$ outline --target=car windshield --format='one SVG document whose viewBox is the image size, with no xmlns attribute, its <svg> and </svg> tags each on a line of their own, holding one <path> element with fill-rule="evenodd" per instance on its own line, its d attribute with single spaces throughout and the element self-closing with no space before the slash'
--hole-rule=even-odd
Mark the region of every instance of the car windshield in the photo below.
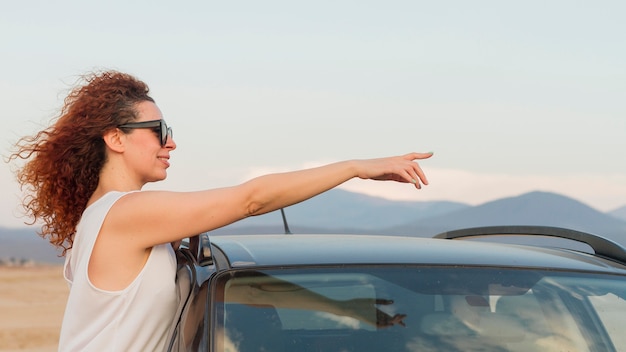
<svg viewBox="0 0 626 352">
<path fill-rule="evenodd" d="M 626 280 L 621 276 L 556 271 L 452 267 L 385 266 L 381 267 L 354 267 L 228 272 L 221 276 L 213 293 L 218 300 L 213 315 L 214 350 L 227 352 L 266 351 L 556 351 L 626 351 L 626 338 L 622 325 L 626 310 Z"/>
</svg>

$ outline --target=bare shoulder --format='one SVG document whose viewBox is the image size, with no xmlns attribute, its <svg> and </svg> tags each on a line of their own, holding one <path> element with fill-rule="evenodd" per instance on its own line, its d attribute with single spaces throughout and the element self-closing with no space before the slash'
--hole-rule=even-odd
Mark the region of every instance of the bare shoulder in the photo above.
<svg viewBox="0 0 626 352">
<path fill-rule="evenodd" d="M 159 244 L 172 242 L 234 222 L 245 216 L 245 203 L 237 187 L 215 189 L 192 192 L 150 191 L 132 192 L 122 197 L 113 205 L 108 214 L 103 227 L 109 233 L 123 241 L 146 248 Z"/>
</svg>

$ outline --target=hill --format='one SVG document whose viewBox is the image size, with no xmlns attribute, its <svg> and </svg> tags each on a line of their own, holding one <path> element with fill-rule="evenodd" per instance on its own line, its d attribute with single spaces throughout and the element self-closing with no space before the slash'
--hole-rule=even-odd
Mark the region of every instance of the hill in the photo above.
<svg viewBox="0 0 626 352">
<path fill-rule="evenodd" d="M 462 209 L 430 218 L 387 229 L 387 233 L 394 234 L 417 235 L 429 237 L 438 233 L 461 228 L 501 225 L 531 225 L 563 227 L 596 234 L 607 237 L 626 245 L 626 222 L 615 217 L 598 211 L 574 199 L 553 193 L 545 192 L 531 192 L 520 196 L 501 199 L 473 207 Z"/>
<path fill-rule="evenodd" d="M 51 244 L 37 235 L 35 230 L 31 228 L 21 228 L 17 229 L 5 228 L 0 227 L 0 258 L 5 260 L 12 258 L 16 260 L 26 259 L 46 263 L 60 263 L 64 260 L 58 256 L 60 255 Z"/>
<path fill-rule="evenodd" d="M 609 214 L 619 219 L 624 220 L 626 221 L 626 205 L 609 212 Z"/>
</svg>

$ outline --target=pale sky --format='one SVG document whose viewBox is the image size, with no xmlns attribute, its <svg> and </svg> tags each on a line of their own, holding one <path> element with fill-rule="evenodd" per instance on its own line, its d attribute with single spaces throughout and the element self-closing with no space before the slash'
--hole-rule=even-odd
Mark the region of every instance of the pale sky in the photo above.
<svg viewBox="0 0 626 352">
<path fill-rule="evenodd" d="M 378 157 L 416 151 L 434 151 L 433 159 L 420 162 L 432 183 L 419 192 L 406 185 L 354 180 L 343 188 L 394 199 L 458 201 L 474 205 L 535 190 L 550 191 L 572 197 L 604 212 L 626 205 L 626 20 L 626 1 L 464 1 L 366 1 L 317 0 L 313 1 L 117 1 L 5 1 L 0 14 L 0 138 L 3 157 L 20 136 L 33 133 L 55 115 L 76 76 L 91 70 L 115 69 L 133 74 L 147 83 L 173 131 L 179 149 L 173 152 L 168 180 L 148 188 L 190 190 L 234 185 L 260 173 L 296 169 L 344 159 Z M 21 226 L 24 219 L 16 217 L 19 188 L 6 162 L 0 167 L 0 226 Z"/>
</svg>

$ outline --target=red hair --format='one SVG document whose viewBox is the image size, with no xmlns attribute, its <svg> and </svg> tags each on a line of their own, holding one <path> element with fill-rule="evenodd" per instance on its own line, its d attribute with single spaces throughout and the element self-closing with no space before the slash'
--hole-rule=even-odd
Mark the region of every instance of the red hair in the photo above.
<svg viewBox="0 0 626 352">
<path fill-rule="evenodd" d="M 17 151 L 10 156 L 8 160 L 19 159 L 27 160 L 25 165 L 16 172 L 17 179 L 26 195 L 22 202 L 26 215 L 32 218 L 31 224 L 40 221 L 44 223 L 38 235 L 49 240 L 55 247 L 63 249 L 63 254 L 72 247 L 74 232 L 88 201 L 98 185 L 100 172 L 106 160 L 106 148 L 102 137 L 104 133 L 120 125 L 137 119 L 136 104 L 145 101 L 155 101 L 148 95 L 149 89 L 145 83 L 130 75 L 114 71 L 107 71 L 100 73 L 91 73 L 82 76 L 78 84 L 65 99 L 60 115 L 54 119 L 51 126 L 31 136 L 23 137 L 16 143 Z"/>
</svg>

